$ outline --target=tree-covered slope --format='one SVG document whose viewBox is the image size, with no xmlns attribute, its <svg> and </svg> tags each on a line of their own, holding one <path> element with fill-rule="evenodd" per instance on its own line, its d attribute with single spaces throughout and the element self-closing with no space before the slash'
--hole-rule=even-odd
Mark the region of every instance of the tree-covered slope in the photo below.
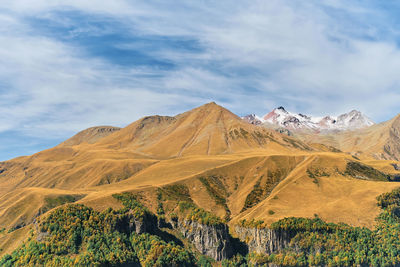
<svg viewBox="0 0 400 267">
<path fill-rule="evenodd" d="M 203 225 L 224 225 L 223 221 L 187 202 L 178 202 L 177 209 L 178 214 L 164 214 L 160 211 L 158 217 L 152 213 L 133 195 L 126 193 L 113 196 L 123 203 L 124 208 L 117 210 L 109 209 L 99 212 L 80 204 L 68 204 L 54 210 L 35 224 L 36 229 L 25 243 L 12 253 L 4 256 L 0 260 L 0 266 L 35 266 L 39 265 L 50 266 L 85 266 L 89 265 L 102 266 L 211 266 L 212 260 L 203 256 L 181 236 L 163 228 L 170 220 L 175 221 L 178 216 L 182 220 L 194 221 Z M 383 209 L 377 220 L 377 224 L 374 230 L 341 224 L 327 223 L 317 217 L 313 219 L 301 218 L 286 218 L 268 226 L 269 231 L 284 233 L 288 240 L 286 246 L 271 253 L 256 253 L 248 249 L 235 250 L 238 254 L 221 261 L 222 266 L 262 266 L 270 263 L 287 266 L 393 266 L 400 265 L 400 188 L 378 197 L 378 206 Z M 253 221 L 241 221 L 240 227 L 252 228 L 261 230 L 266 227 L 264 223 Z M 226 240 L 234 244 L 235 238 L 229 236 Z M 243 240 L 242 245 L 251 240 Z"/>
</svg>

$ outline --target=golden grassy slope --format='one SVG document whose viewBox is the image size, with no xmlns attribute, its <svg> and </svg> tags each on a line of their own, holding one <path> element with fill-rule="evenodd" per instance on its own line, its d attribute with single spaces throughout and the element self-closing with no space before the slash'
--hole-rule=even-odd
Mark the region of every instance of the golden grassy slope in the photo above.
<svg viewBox="0 0 400 267">
<path fill-rule="evenodd" d="M 376 197 L 381 194 L 392 190 L 400 185 L 397 183 L 362 180 L 343 174 L 347 160 L 352 161 L 350 157 L 346 158 L 341 154 L 333 154 L 315 155 L 309 156 L 306 160 L 297 166 L 287 177 L 287 178 L 276 187 L 269 197 L 250 210 L 238 215 L 235 219 L 234 222 L 244 219 L 248 220 L 254 218 L 265 221 L 268 224 L 283 218 L 290 216 L 311 218 L 317 215 L 321 218 L 329 222 L 344 222 L 356 226 L 363 226 L 371 228 L 375 225 L 374 219 L 380 212 L 376 202 Z M 308 175 L 307 170 L 315 170 L 315 168 L 323 168 L 328 175 L 323 175 L 312 178 Z"/>
<path fill-rule="evenodd" d="M 303 142 L 267 129 L 249 124 L 227 110 L 214 103 L 210 103 L 174 117 L 151 116 L 139 120 L 122 129 L 102 127 L 85 130 L 56 147 L 27 157 L 22 157 L 0 163 L 0 228 L 32 223 L 40 210 L 48 206 L 48 200 L 67 195 L 80 195 L 85 197 L 77 201 L 99 210 L 109 207 L 120 207 L 119 203 L 112 198 L 112 194 L 127 191 L 134 191 L 142 196 L 144 201 L 154 212 L 157 208 L 156 195 L 158 189 L 173 184 L 179 184 L 187 188 L 190 199 L 197 205 L 222 217 L 229 217 L 234 224 L 242 219 L 261 219 L 269 223 L 280 218 L 291 216 L 313 217 L 315 213 L 327 221 L 341 221 L 355 225 L 372 227 L 378 210 L 375 203 L 375 197 L 396 187 L 397 183 L 365 181 L 344 174 L 347 162 L 358 160 L 345 153 L 337 153 L 328 145 L 314 144 L 309 146 Z M 9 250 L 22 240 L 17 238 L 12 242 L 12 236 L 23 236 L 28 226 L 8 234 L 0 234 L 0 247 Z M 362 163 L 386 172 L 395 172 L 389 161 L 361 159 Z M 170 212 L 176 205 L 176 201 L 169 201 Z M 310 170 L 316 173 L 312 179 L 309 174 Z"/>
</svg>

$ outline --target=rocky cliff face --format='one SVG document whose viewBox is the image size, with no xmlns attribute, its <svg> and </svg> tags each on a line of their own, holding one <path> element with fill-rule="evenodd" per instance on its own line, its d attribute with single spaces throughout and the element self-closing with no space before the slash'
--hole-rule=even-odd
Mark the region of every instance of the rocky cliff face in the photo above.
<svg viewBox="0 0 400 267">
<path fill-rule="evenodd" d="M 233 250 L 232 245 L 231 238 L 229 234 L 228 226 L 224 224 L 214 225 L 206 225 L 202 224 L 192 221 L 186 220 L 178 221 L 174 223 L 175 228 L 182 233 L 184 237 L 188 239 L 201 253 L 210 257 L 218 261 L 229 258 L 233 255 Z"/>
<path fill-rule="evenodd" d="M 262 229 L 255 228 L 251 228 L 236 226 L 235 230 L 240 240 L 244 242 L 248 245 L 249 252 L 265 253 L 269 254 L 278 252 L 289 246 L 289 243 L 292 237 L 288 232 L 281 230 L 274 230 L 266 228 Z"/>
<path fill-rule="evenodd" d="M 179 219 L 177 216 L 167 223 L 154 216 L 148 214 L 143 217 L 137 218 L 131 213 L 126 216 L 122 217 L 117 226 L 119 230 L 130 233 L 134 232 L 138 234 L 146 233 L 154 233 L 161 230 L 159 227 L 165 227 L 172 228 L 179 232 L 202 254 L 212 258 L 217 261 L 228 259 L 240 251 L 253 252 L 264 254 L 268 254 L 280 252 L 289 246 L 290 241 L 293 237 L 295 233 L 291 233 L 280 229 L 257 228 L 247 227 L 237 225 L 234 229 L 238 238 L 233 238 L 230 234 L 228 225 L 222 223 L 216 224 L 203 224 L 199 222 L 186 219 Z"/>
<path fill-rule="evenodd" d="M 238 241 L 240 246 L 244 246 L 244 249 L 248 252 L 255 252 L 263 254 L 268 254 L 280 252 L 289 246 L 290 241 L 295 234 L 284 230 L 263 228 L 264 229 L 236 226 L 234 229 L 237 235 L 238 239 L 234 239 L 230 236 L 228 226 L 224 224 L 214 225 L 206 225 L 187 220 L 176 220 L 172 222 L 173 227 L 183 234 L 199 251 L 199 252 L 212 258 L 218 261 L 229 258 L 238 252 L 236 249 L 238 249 Z"/>
</svg>

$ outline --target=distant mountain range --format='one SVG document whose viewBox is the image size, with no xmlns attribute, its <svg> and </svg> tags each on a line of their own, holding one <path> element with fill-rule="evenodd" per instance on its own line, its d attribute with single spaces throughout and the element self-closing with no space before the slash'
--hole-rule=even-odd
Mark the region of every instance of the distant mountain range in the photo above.
<svg viewBox="0 0 400 267">
<path fill-rule="evenodd" d="M 261 117 L 254 114 L 250 114 L 241 118 L 252 124 L 258 125 L 262 124 L 275 128 L 283 127 L 289 130 L 302 130 L 325 131 L 335 130 L 338 131 L 352 130 L 364 128 L 371 126 L 375 124 L 372 120 L 359 111 L 355 110 L 336 116 L 314 117 L 298 113 L 298 114 L 288 111 L 282 106 L 275 109 Z"/>
</svg>

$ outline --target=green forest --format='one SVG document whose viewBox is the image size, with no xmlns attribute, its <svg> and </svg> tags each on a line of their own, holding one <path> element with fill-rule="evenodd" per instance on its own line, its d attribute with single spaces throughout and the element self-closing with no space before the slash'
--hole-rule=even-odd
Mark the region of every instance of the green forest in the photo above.
<svg viewBox="0 0 400 267">
<path fill-rule="evenodd" d="M 278 254 L 262 255 L 251 253 L 244 257 L 239 255 L 222 263 L 225 266 L 250 266 L 255 263 L 259 265 L 270 263 L 286 266 L 319 266 L 323 265 L 332 266 L 395 266 L 400 265 L 400 188 L 391 192 L 383 194 L 377 198 L 377 205 L 382 208 L 382 211 L 376 219 L 376 230 L 371 230 L 366 228 L 354 227 L 344 224 L 327 223 L 317 217 L 313 219 L 299 218 L 286 218 L 274 223 L 269 227 L 275 230 L 285 231 L 289 233 L 291 237 L 290 246 L 284 251 Z M 263 222 L 248 222 L 247 226 L 260 227 Z M 242 222 L 242 226 L 246 226 L 246 222 Z"/>
<path fill-rule="evenodd" d="M 71 204 L 56 209 L 40 223 L 40 233 L 43 237 L 32 235 L 28 241 L 10 255 L 5 255 L 0 261 L 0 266 L 36 266 L 40 265 L 51 266 L 141 266 L 191 266 L 196 265 L 197 260 L 192 252 L 173 242 L 164 240 L 158 235 L 146 233 L 138 234 L 127 229 L 131 214 L 136 221 L 144 221 L 153 215 L 130 194 L 122 194 L 113 196 L 122 201 L 125 207 L 117 211 L 110 208 L 101 213 L 83 205 Z"/>
<path fill-rule="evenodd" d="M 117 210 L 109 209 L 99 212 L 80 204 L 67 204 L 55 209 L 47 216 L 35 223 L 36 231 L 32 231 L 29 239 L 13 253 L 3 256 L 0 260 L 0 266 L 86 266 L 90 265 L 99 266 L 212 266 L 213 260 L 200 255 L 190 246 L 186 245 L 172 235 L 157 227 L 157 216 L 149 211 L 134 195 L 126 193 L 113 196 L 122 202 L 124 208 Z M 271 263 L 286 266 L 316 266 L 320 265 L 337 266 L 392 266 L 400 264 L 400 189 L 378 196 L 377 205 L 383 210 L 377 218 L 376 229 L 372 230 L 365 228 L 354 227 L 344 224 L 327 223 L 317 217 L 312 219 L 300 218 L 286 218 L 270 225 L 270 229 L 289 232 L 290 240 L 289 247 L 277 254 L 264 254 L 248 253 L 238 254 L 221 262 L 222 266 L 262 266 Z M 181 202 L 178 209 L 185 212 L 186 218 L 210 225 L 223 223 L 223 221 L 190 203 Z M 132 223 L 146 223 L 146 232 L 139 233 L 129 228 Z M 261 227 L 262 223 L 241 223 L 247 227 Z"/>
</svg>

